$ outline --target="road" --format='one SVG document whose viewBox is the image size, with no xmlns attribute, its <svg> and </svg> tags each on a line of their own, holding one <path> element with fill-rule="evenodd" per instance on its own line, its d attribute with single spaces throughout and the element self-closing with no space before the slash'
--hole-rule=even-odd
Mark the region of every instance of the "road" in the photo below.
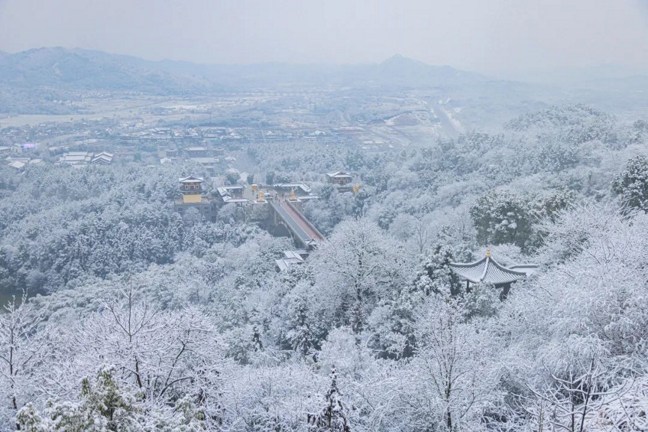
<svg viewBox="0 0 648 432">
<path fill-rule="evenodd" d="M 289 230 L 306 246 L 310 244 L 313 241 L 320 242 L 325 240 L 324 236 L 304 217 L 302 213 L 289 203 L 285 201 L 275 201 L 270 203 L 272 207 L 280 217 L 287 225 Z"/>
</svg>

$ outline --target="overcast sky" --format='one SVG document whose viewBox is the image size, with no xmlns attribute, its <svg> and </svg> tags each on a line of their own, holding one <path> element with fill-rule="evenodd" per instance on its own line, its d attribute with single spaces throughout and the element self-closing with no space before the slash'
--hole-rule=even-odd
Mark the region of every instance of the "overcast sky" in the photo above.
<svg viewBox="0 0 648 432">
<path fill-rule="evenodd" d="M 43 46 L 79 47 L 133 55 L 150 59 L 175 59 L 211 63 L 249 63 L 273 61 L 299 63 L 327 62 L 350 63 L 379 62 L 396 53 L 432 64 L 445 64 L 476 71 L 494 73 L 613 64 L 648 70 L 648 0 L 271 0 L 0 0 L 0 50 L 12 52 Z"/>
</svg>

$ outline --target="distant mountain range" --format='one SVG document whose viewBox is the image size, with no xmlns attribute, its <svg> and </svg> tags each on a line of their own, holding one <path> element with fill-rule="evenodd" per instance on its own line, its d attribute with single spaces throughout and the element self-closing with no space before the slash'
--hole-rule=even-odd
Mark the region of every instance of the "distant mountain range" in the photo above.
<svg viewBox="0 0 648 432">
<path fill-rule="evenodd" d="M 455 69 L 448 66 L 432 66 L 397 55 L 379 64 L 353 65 L 299 65 L 276 63 L 269 63 L 249 65 L 211 65 L 174 61 L 147 61 L 133 57 L 80 49 L 40 48 L 12 54 L 0 53 L 0 85 L 32 88 L 39 87 L 52 87 L 57 89 L 84 90 L 138 91 L 148 93 L 188 93 L 218 90 L 295 85 L 322 85 L 410 87 L 452 87 L 485 82 L 489 80 L 480 75 Z"/>
<path fill-rule="evenodd" d="M 150 93 L 161 93 L 198 90 L 209 84 L 168 72 L 157 66 L 155 62 L 149 62 L 132 57 L 78 49 L 72 50 L 60 48 L 41 48 L 0 56 L 0 85 L 24 88 L 53 88 L 57 90 L 91 90 L 136 91 Z"/>
<path fill-rule="evenodd" d="M 177 61 L 150 61 L 128 56 L 81 49 L 41 48 L 12 54 L 0 52 L 0 113 L 60 113 L 75 112 L 74 101 L 89 91 L 115 93 L 130 92 L 154 95 L 178 95 L 189 96 L 264 89 L 337 88 L 379 94 L 398 93 L 410 89 L 420 90 L 432 97 L 462 100 L 461 106 L 484 113 L 500 108 L 503 116 L 539 108 L 547 104 L 582 102 L 612 110 L 639 109 L 647 108 L 645 90 L 648 78 L 644 76 L 625 78 L 617 77 L 560 86 L 537 83 L 527 83 L 496 79 L 446 66 L 433 66 L 398 55 L 392 57 L 381 63 L 349 65 L 263 63 L 248 65 L 214 65 Z"/>
</svg>

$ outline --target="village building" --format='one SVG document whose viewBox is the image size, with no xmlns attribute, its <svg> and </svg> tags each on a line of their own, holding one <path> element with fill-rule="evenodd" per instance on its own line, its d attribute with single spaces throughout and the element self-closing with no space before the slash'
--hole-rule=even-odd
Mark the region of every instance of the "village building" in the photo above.
<svg viewBox="0 0 648 432">
<path fill-rule="evenodd" d="M 42 163 L 42 159 L 36 158 L 32 159 L 28 157 L 10 157 L 6 159 L 8 163 L 7 165 L 12 168 L 21 173 L 28 165 L 33 165 Z"/>
<path fill-rule="evenodd" d="M 93 158 L 93 154 L 89 152 L 70 152 L 63 154 L 59 160 L 60 163 L 71 165 L 84 165 L 90 162 Z"/>
<path fill-rule="evenodd" d="M 162 148 L 158 150 L 158 156 L 160 159 L 167 158 L 171 159 L 172 158 L 176 158 L 179 156 L 179 152 L 177 148 L 169 147 L 165 148 Z"/>
<path fill-rule="evenodd" d="M 8 166 L 20 172 L 24 170 L 25 166 L 28 165 L 24 162 L 19 160 L 13 160 L 8 163 Z"/>
<path fill-rule="evenodd" d="M 275 260 L 276 269 L 280 272 L 286 272 L 292 267 L 296 265 L 300 265 L 304 263 L 309 254 L 309 252 L 303 249 L 298 250 L 290 251 L 283 251 L 283 258 Z"/>
<path fill-rule="evenodd" d="M 91 161 L 92 164 L 103 165 L 108 165 L 112 163 L 114 155 L 110 153 L 106 152 L 100 152 L 102 153 L 95 154 L 95 155 Z"/>
<path fill-rule="evenodd" d="M 188 158 L 199 158 L 206 157 L 210 156 L 207 148 L 205 147 L 189 147 L 184 149 L 184 152 Z"/>
</svg>

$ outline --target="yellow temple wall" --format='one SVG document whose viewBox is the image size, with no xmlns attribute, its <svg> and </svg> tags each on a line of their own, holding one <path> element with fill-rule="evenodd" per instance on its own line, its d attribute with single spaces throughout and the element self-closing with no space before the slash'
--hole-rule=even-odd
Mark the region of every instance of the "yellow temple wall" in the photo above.
<svg viewBox="0 0 648 432">
<path fill-rule="evenodd" d="M 183 195 L 183 203 L 187 204 L 200 203 L 202 202 L 202 196 L 199 194 L 193 194 L 189 195 Z"/>
</svg>

